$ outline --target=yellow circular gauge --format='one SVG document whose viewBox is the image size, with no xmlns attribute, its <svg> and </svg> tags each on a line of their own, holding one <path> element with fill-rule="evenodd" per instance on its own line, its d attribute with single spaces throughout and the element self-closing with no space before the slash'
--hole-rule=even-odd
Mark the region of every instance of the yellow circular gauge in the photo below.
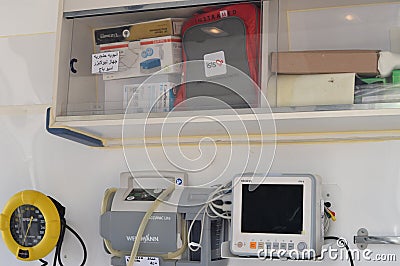
<svg viewBox="0 0 400 266">
<path fill-rule="evenodd" d="M 11 197 L 0 216 L 0 227 L 3 239 L 10 251 L 19 259 L 25 261 L 29 261 L 41 259 L 50 253 L 57 244 L 60 234 L 61 227 L 60 214 L 52 200 L 48 197 L 40 192 L 31 190 L 26 190 L 18 193 Z"/>
</svg>

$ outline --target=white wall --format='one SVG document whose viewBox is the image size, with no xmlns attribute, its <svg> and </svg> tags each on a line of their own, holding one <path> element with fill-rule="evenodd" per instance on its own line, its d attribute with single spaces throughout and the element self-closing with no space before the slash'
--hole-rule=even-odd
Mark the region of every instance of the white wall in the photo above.
<svg viewBox="0 0 400 266">
<path fill-rule="evenodd" d="M 55 197 L 67 207 L 67 219 L 70 225 L 77 229 L 85 239 L 89 252 L 89 260 L 87 265 L 108 265 L 109 258 L 103 251 L 98 231 L 99 208 L 104 189 L 119 185 L 119 173 L 128 169 L 121 149 L 106 150 L 89 148 L 48 134 L 44 128 L 44 111 L 36 114 L 8 114 L 0 116 L 2 128 L 0 135 L 0 154 L 1 168 L 0 177 L 3 182 L 0 188 L 0 206 L 4 206 L 9 197 L 20 190 L 34 188 Z M 321 175 L 330 193 L 339 220 L 331 225 L 331 234 L 344 236 L 350 240 L 360 227 L 366 227 L 373 233 L 379 235 L 389 235 L 400 234 L 400 197 L 398 192 L 400 188 L 400 142 L 322 144 L 318 145 L 279 145 L 272 168 L 272 172 L 316 173 Z M 199 184 L 214 178 L 216 173 L 220 173 L 226 157 L 230 152 L 230 146 L 218 146 L 216 158 L 205 171 L 189 174 L 190 184 Z M 136 170 L 152 169 L 152 165 L 146 155 L 146 149 L 137 148 L 128 150 L 128 158 L 130 167 Z M 71 237 L 67 237 L 63 254 L 67 256 L 65 260 L 67 265 L 77 265 L 81 255 L 78 243 Z M 156 163 L 158 168 L 168 170 L 176 170 L 164 155 L 161 148 L 150 148 L 148 152 L 152 161 Z M 0 265 L 24 265 L 23 261 L 19 263 L 0 241 Z M 238 163 L 230 165 L 223 175 L 223 179 L 227 179 L 234 174 L 243 170 L 243 164 Z M 400 259 L 400 246 L 388 246 L 381 248 L 371 246 L 376 252 L 393 253 Z M 248 169 L 255 169 L 255 162 L 257 158 L 257 147 L 251 147 Z M 183 151 L 189 158 L 198 155 L 198 147 L 183 147 Z M 234 156 L 247 154 L 247 147 L 233 148 Z M 332 262 L 326 261 L 325 265 L 347 265 L 343 262 Z M 261 164 L 258 171 L 267 171 L 266 164 Z M 366 262 L 358 262 L 357 265 L 366 265 Z M 241 261 L 234 265 L 242 265 Z"/>
<path fill-rule="evenodd" d="M 16 1 L 0 1 L 0 48 L 2 59 L 0 66 L 0 167 L 0 206 L 1 210 L 12 195 L 21 190 L 34 188 L 54 197 L 67 207 L 67 222 L 83 236 L 88 247 L 89 257 L 87 265 L 109 265 L 109 256 L 104 253 L 98 230 L 98 223 L 100 204 L 104 190 L 110 187 L 118 187 L 120 172 L 127 171 L 127 165 L 121 149 L 94 149 L 50 135 L 45 130 L 45 109 L 51 102 L 57 0 Z M 277 149 L 272 172 L 315 173 L 321 175 L 332 198 L 338 219 L 331 227 L 331 233 L 351 239 L 360 227 L 367 227 L 373 235 L 400 235 L 400 142 L 395 141 L 370 143 L 347 143 L 304 145 L 280 145 Z M 260 147 L 237 146 L 232 148 L 232 161 L 227 160 L 231 146 L 217 146 L 217 155 L 206 170 L 189 174 L 190 184 L 200 184 L 213 179 L 221 173 L 224 180 L 243 170 L 268 171 L 269 156 L 262 157 L 260 166 L 256 167 Z M 128 165 L 135 170 L 152 170 L 152 162 L 156 163 L 157 168 L 165 170 L 176 170 L 159 146 L 148 150 L 148 157 L 144 148 L 128 149 Z M 62 254 L 66 265 L 78 265 L 81 258 L 80 246 L 74 238 L 67 234 Z M 0 266 L 19 265 L 41 265 L 37 262 L 28 263 L 17 261 L 0 240 Z M 400 261 L 400 246 L 370 246 L 377 253 L 394 253 Z M 187 157 L 194 158 L 201 153 L 196 145 L 182 150 Z M 311 264 L 308 262 L 262 262 L 252 261 L 251 265 L 274 264 Z M 206 163 L 213 151 L 213 146 L 203 147 L 204 156 L 199 163 Z M 347 262 L 325 260 L 321 265 L 347 265 Z M 173 162 L 191 168 L 191 164 L 181 159 L 177 161 L 173 158 Z M 355 265 L 368 265 L 372 263 L 361 261 Z M 243 265 L 243 261 L 233 261 L 233 265 Z M 265 150 L 269 151 L 271 147 L 266 145 Z M 51 253 L 48 260 L 52 259 Z"/>
</svg>

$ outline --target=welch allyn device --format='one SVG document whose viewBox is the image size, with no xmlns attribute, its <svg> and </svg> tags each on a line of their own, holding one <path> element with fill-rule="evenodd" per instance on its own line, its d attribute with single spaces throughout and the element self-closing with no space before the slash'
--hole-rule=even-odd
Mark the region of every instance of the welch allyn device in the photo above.
<svg viewBox="0 0 400 266">
<path fill-rule="evenodd" d="M 243 256 L 282 257 L 296 259 L 310 259 L 320 255 L 323 242 L 323 204 L 321 192 L 321 182 L 318 176 L 310 175 L 294 175 L 290 174 L 278 175 L 270 175 L 244 174 L 234 178 L 232 222 L 231 232 L 232 238 L 230 247 L 233 254 Z M 304 256 L 296 256 L 301 253 Z"/>
</svg>

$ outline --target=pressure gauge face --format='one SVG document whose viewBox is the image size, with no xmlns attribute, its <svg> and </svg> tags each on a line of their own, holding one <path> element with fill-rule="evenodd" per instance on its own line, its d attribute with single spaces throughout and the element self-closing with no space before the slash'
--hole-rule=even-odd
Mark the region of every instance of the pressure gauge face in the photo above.
<svg viewBox="0 0 400 266">
<path fill-rule="evenodd" d="M 47 255 L 53 250 L 57 243 L 61 232 L 61 219 L 60 214 L 54 202 L 48 197 L 40 192 L 32 190 L 24 190 L 11 197 L 0 216 L 0 230 L 2 234 L 2 238 L 9 249 L 18 259 L 25 261 L 29 261 L 41 259 Z"/>
<path fill-rule="evenodd" d="M 32 247 L 37 245 L 43 238 L 45 234 L 46 226 L 46 222 L 44 217 L 41 211 L 35 206 L 26 204 L 27 205 L 22 205 L 15 209 L 11 216 L 10 223 L 11 234 L 14 240 L 20 245 L 24 247 Z"/>
</svg>

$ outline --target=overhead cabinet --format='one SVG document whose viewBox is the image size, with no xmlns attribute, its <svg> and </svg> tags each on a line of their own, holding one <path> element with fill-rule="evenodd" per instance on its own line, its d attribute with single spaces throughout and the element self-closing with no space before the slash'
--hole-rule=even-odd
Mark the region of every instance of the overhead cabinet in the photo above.
<svg viewBox="0 0 400 266">
<path fill-rule="evenodd" d="M 330 2 L 313 0 L 229 1 L 188 1 L 150 0 L 88 1 L 64 0 L 60 5 L 58 25 L 53 106 L 48 110 L 47 128 L 51 133 L 92 146 L 153 145 L 182 143 L 195 144 L 207 137 L 221 143 L 262 143 L 349 140 L 393 139 L 400 138 L 400 71 L 400 29 L 397 25 L 400 2 L 360 0 Z"/>
</svg>

